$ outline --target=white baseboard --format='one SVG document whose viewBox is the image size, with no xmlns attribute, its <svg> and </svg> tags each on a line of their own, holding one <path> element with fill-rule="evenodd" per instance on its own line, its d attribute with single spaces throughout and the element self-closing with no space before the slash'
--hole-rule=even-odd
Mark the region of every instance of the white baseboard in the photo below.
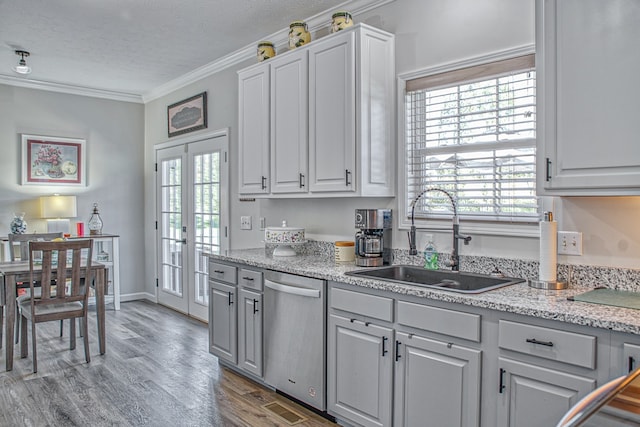
<svg viewBox="0 0 640 427">
<path fill-rule="evenodd" d="M 156 299 L 155 295 L 150 293 L 144 292 L 139 292 L 137 293 L 121 294 L 120 298 L 121 302 L 133 301 L 138 300 L 143 300 L 145 299 L 155 303 L 157 302 Z"/>
</svg>

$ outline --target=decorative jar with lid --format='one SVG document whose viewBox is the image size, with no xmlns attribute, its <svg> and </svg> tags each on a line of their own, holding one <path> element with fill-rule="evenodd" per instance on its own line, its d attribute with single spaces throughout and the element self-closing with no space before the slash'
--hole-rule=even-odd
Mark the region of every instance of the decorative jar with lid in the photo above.
<svg viewBox="0 0 640 427">
<path fill-rule="evenodd" d="M 10 224 L 11 234 L 25 234 L 27 229 L 27 222 L 24 220 L 25 212 L 20 212 L 18 213 L 14 213 L 14 217 Z"/>
<path fill-rule="evenodd" d="M 332 16 L 331 29 L 331 33 L 334 33 L 343 29 L 353 26 L 353 20 L 350 13 L 346 11 L 336 11 Z"/>
<path fill-rule="evenodd" d="M 276 55 L 274 46 L 272 42 L 268 41 L 262 41 L 258 43 L 257 54 L 257 58 L 260 63 L 265 60 L 273 57 Z"/>
<path fill-rule="evenodd" d="M 311 40 L 311 36 L 308 30 L 307 24 L 303 21 L 295 21 L 290 24 L 289 39 L 289 48 L 292 49 L 299 47 L 310 42 Z"/>
</svg>

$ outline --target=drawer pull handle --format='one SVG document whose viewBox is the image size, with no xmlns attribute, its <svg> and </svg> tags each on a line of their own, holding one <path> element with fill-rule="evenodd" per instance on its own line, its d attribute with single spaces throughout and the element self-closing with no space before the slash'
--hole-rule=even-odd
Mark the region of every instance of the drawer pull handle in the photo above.
<svg viewBox="0 0 640 427">
<path fill-rule="evenodd" d="M 386 348 L 386 343 L 388 339 L 387 337 L 383 336 L 382 339 L 382 356 L 384 357 L 388 352 L 388 350 Z"/>
<path fill-rule="evenodd" d="M 505 369 L 501 368 L 500 369 L 499 388 L 499 392 L 501 395 L 506 387 L 504 383 L 504 379 Z"/>
<path fill-rule="evenodd" d="M 224 274 L 224 271 L 222 270 L 214 270 L 215 273 L 220 274 Z"/>
<path fill-rule="evenodd" d="M 397 340 L 396 339 L 395 359 L 396 363 L 402 356 L 400 354 L 400 348 L 401 342 Z"/>
<path fill-rule="evenodd" d="M 635 361 L 634 357 L 630 356 L 628 358 L 628 371 L 629 373 L 633 371 L 634 369 Z"/>
<path fill-rule="evenodd" d="M 254 278 L 248 277 L 242 277 L 242 279 L 249 281 L 254 281 Z"/>
<path fill-rule="evenodd" d="M 536 339 L 526 339 L 526 342 L 534 344 L 541 345 L 545 346 L 552 347 L 554 346 L 553 342 L 549 341 L 540 341 Z"/>
</svg>

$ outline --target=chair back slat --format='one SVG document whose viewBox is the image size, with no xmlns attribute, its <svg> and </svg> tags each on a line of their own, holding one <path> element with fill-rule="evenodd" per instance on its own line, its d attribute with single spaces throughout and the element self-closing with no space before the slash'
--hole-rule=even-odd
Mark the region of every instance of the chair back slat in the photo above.
<svg viewBox="0 0 640 427">
<path fill-rule="evenodd" d="M 32 295 L 34 295 L 34 271 L 41 266 L 41 298 L 31 298 L 33 306 L 38 305 L 79 301 L 85 301 L 85 307 L 88 296 L 87 286 L 82 287 L 82 277 L 89 281 L 90 275 L 93 242 L 90 238 L 85 240 L 79 240 L 55 242 L 49 242 L 29 241 L 29 247 L 30 283 Z M 34 260 L 35 252 L 42 252 L 42 265 L 38 266 Z M 67 263 L 67 253 L 71 253 L 71 264 Z M 55 251 L 57 255 L 57 261 L 54 256 Z M 83 276 L 82 270 L 86 269 Z M 53 288 L 55 285 L 55 293 Z"/>
</svg>

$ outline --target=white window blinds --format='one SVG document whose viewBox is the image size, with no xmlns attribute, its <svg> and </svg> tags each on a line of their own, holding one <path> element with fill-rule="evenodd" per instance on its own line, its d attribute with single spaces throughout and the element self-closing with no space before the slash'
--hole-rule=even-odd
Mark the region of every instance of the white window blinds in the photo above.
<svg viewBox="0 0 640 427">
<path fill-rule="evenodd" d="M 405 122 L 407 175 L 406 189 L 407 205 L 426 187 L 437 187 L 450 191 L 457 199 L 459 215 L 466 219 L 497 221 L 535 221 L 538 217 L 538 204 L 535 187 L 535 139 L 536 109 L 534 55 L 520 57 L 406 81 Z M 436 218 L 451 215 L 450 203 L 437 192 L 429 192 L 417 203 L 415 209 L 415 218 Z"/>
</svg>

